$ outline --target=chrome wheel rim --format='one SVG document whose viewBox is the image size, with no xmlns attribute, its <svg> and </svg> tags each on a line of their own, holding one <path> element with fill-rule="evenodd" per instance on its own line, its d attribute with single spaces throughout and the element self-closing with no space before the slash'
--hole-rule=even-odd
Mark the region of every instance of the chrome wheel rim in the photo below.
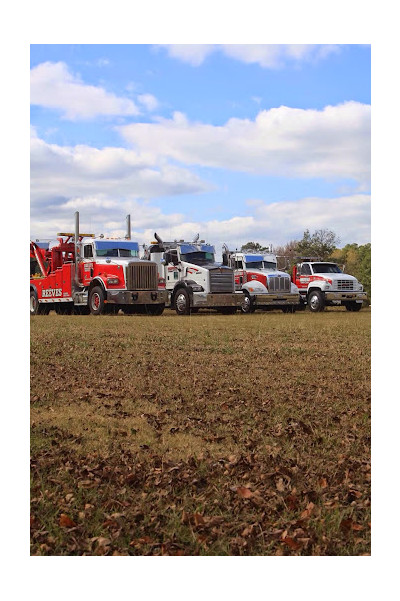
<svg viewBox="0 0 400 601">
<path fill-rule="evenodd" d="M 186 297 L 182 292 L 180 295 L 179 293 L 176 299 L 176 306 L 179 312 L 183 312 L 186 308 L 187 302 Z"/>
<path fill-rule="evenodd" d="M 248 313 L 250 309 L 251 305 L 251 301 L 249 296 L 247 295 L 245 295 L 245 297 L 242 303 L 242 310 L 244 313 Z"/>
<path fill-rule="evenodd" d="M 30 312 L 33 313 L 34 313 L 36 306 L 36 300 L 34 296 L 32 295 L 30 298 Z"/>
<path fill-rule="evenodd" d="M 315 310 L 318 309 L 319 305 L 319 299 L 317 295 L 313 295 L 310 300 L 310 307 Z"/>
</svg>

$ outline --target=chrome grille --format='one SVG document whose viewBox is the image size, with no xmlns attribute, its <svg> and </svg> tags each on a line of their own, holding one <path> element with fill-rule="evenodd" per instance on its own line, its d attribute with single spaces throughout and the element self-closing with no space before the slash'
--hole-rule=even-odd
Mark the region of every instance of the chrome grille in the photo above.
<svg viewBox="0 0 400 601">
<path fill-rule="evenodd" d="M 224 268 L 226 269 L 218 269 L 210 270 L 210 293 L 226 292 L 230 293 L 234 291 L 234 275 L 233 270 Z"/>
<path fill-rule="evenodd" d="M 126 284 L 127 290 L 157 290 L 158 286 L 158 277 L 157 266 L 155 263 L 147 262 L 133 262 L 128 264 L 126 271 Z"/>
<path fill-rule="evenodd" d="M 268 278 L 268 287 L 270 292 L 290 292 L 290 278 L 283 276 L 274 276 Z"/>
<path fill-rule="evenodd" d="M 337 289 L 340 290 L 346 291 L 353 290 L 354 288 L 354 281 L 352 280 L 337 280 Z"/>
</svg>

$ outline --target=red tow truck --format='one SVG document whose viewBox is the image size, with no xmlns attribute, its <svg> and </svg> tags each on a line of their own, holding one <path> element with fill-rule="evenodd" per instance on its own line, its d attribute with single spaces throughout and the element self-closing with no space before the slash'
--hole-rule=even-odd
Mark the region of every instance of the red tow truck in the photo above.
<svg viewBox="0 0 400 601">
<path fill-rule="evenodd" d="M 30 315 L 47 314 L 52 309 L 61 314 L 91 314 L 116 313 L 121 308 L 125 314 L 146 313 L 152 315 L 162 315 L 167 297 L 167 292 L 159 282 L 157 266 L 155 262 L 139 260 L 139 244 L 131 240 L 130 215 L 127 216 L 127 233 L 125 238 L 106 238 L 102 235 L 96 238 L 93 234 L 83 234 L 79 232 L 79 213 L 75 212 L 75 233 L 57 233 L 58 244 L 53 246 L 31 241 L 30 246 L 31 269 L 30 276 Z"/>
</svg>

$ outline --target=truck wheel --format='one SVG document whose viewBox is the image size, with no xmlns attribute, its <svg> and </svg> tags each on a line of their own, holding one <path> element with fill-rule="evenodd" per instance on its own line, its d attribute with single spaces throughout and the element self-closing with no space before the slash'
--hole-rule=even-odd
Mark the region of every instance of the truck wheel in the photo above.
<svg viewBox="0 0 400 601">
<path fill-rule="evenodd" d="M 347 303 L 345 306 L 346 306 L 346 310 L 353 312 L 357 312 L 361 310 L 362 306 L 362 303 L 358 303 L 354 301 L 354 302 Z"/>
<path fill-rule="evenodd" d="M 190 300 L 188 292 L 183 288 L 182 288 L 177 291 L 174 301 L 175 310 L 178 315 L 186 315 L 190 314 Z"/>
<path fill-rule="evenodd" d="M 39 303 L 37 294 L 35 290 L 31 290 L 30 293 L 30 315 L 35 315 L 39 313 Z"/>
<path fill-rule="evenodd" d="M 164 304 L 160 304 L 158 305 L 145 305 L 145 310 L 147 315 L 155 316 L 159 316 L 163 313 L 165 305 Z"/>
<path fill-rule="evenodd" d="M 251 298 L 250 294 L 246 291 L 244 293 L 244 297 L 241 306 L 241 312 L 245 314 L 254 313 L 255 309 L 254 303 Z"/>
<path fill-rule="evenodd" d="M 309 293 L 308 298 L 308 304 L 311 312 L 320 312 L 324 310 L 325 306 L 325 302 L 323 296 L 321 292 L 317 290 L 314 290 Z"/>
<path fill-rule="evenodd" d="M 104 312 L 105 302 L 104 304 L 105 297 L 103 289 L 99 286 L 94 286 L 91 291 L 89 295 L 89 306 L 91 314 L 95 315 L 99 315 Z"/>
</svg>

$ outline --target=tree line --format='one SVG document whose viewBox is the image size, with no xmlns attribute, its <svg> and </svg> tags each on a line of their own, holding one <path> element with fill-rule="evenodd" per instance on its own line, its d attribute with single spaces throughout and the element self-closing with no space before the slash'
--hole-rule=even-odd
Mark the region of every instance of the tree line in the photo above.
<svg viewBox="0 0 400 601">
<path fill-rule="evenodd" d="M 282 246 L 278 246 L 274 250 L 278 260 L 278 269 L 291 272 L 292 267 L 302 257 L 314 258 L 324 261 L 331 261 L 338 264 L 342 271 L 356 277 L 363 285 L 370 301 L 371 298 L 371 242 L 360 246 L 355 243 L 348 244 L 339 249 L 340 240 L 333 231 L 325 229 L 316 230 L 312 235 L 308 229 L 304 232 L 302 240 L 292 240 Z M 248 242 L 241 247 L 242 252 L 252 251 L 261 253 L 268 252 L 268 248 L 256 242 Z"/>
</svg>

